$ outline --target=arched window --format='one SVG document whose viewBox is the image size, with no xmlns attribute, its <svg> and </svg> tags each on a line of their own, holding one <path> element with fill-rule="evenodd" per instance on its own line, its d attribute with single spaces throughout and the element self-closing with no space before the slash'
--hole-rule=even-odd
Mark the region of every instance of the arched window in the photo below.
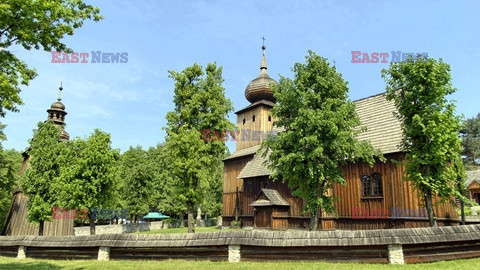
<svg viewBox="0 0 480 270">
<path fill-rule="evenodd" d="M 370 175 L 365 174 L 361 176 L 362 192 L 362 197 L 365 198 L 379 198 L 383 197 L 383 193 L 382 182 L 381 174 L 377 172 L 374 173 Z"/>
</svg>

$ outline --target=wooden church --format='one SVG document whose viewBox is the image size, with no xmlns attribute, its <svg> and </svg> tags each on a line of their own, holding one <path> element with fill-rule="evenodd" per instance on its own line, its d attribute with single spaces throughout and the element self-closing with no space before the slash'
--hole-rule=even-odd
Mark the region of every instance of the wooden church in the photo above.
<svg viewBox="0 0 480 270">
<path fill-rule="evenodd" d="M 348 164 L 343 169 L 347 186 L 335 185 L 329 193 L 341 199 L 335 205 L 337 215 L 323 216 L 322 222 L 318 224 L 321 229 L 377 229 L 422 227 L 430 225 L 423 204 L 423 200 L 409 182 L 403 181 L 405 156 L 399 148 L 402 137 L 401 124 L 394 114 L 397 110 L 393 103 L 387 100 L 384 93 L 354 101 L 362 125 L 368 129 L 359 135 L 358 139 L 369 141 L 374 147 L 382 152 L 387 159 L 385 163 L 378 161 L 371 167 L 365 163 Z M 244 226 L 275 229 L 308 228 L 310 215 L 302 212 L 303 199 L 293 196 L 287 182 L 275 181 L 269 178 L 271 172 L 264 164 L 265 160 L 258 152 L 262 139 L 257 140 L 241 138 L 245 133 L 256 132 L 263 134 L 274 131 L 273 123 L 275 119 L 269 114 L 275 102 L 270 85 L 278 83 L 268 75 L 265 54 L 265 46 L 263 46 L 259 76 L 250 82 L 245 89 L 245 97 L 251 104 L 237 111 L 237 127 L 241 132 L 237 142 L 235 152 L 224 160 L 223 213 L 223 226 L 228 226 L 237 219 Z M 439 226 L 459 225 L 456 208 L 449 204 L 437 204 L 434 209 Z"/>
<path fill-rule="evenodd" d="M 0 235 L 38 235 L 39 230 L 38 225 L 27 222 L 27 206 L 28 198 L 17 185 L 12 200 L 3 228 L 0 233 Z M 63 89 L 64 88 L 60 87 L 59 97 L 51 106 L 47 111 L 48 114 L 47 121 L 52 121 L 54 124 L 62 127 L 61 133 L 59 138 L 59 142 L 69 142 L 69 134 L 64 129 L 66 112 L 65 110 L 65 106 L 61 101 L 60 94 Z M 74 219 L 57 219 L 50 222 L 45 222 L 43 232 L 43 236 L 55 236 L 74 235 Z M 27 150 L 23 154 L 24 159 L 20 171 L 20 176 L 24 173 L 28 166 L 30 157 Z"/>
</svg>

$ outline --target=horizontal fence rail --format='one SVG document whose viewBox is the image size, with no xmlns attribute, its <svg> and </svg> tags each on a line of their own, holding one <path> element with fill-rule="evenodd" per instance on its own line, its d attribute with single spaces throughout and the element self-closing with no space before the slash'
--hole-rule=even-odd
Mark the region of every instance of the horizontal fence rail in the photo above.
<svg viewBox="0 0 480 270">
<path fill-rule="evenodd" d="M 445 227 L 354 231 L 339 230 L 333 231 L 237 231 L 191 234 L 115 234 L 79 236 L 0 236 L 0 256 L 69 259 L 81 259 L 96 258 L 100 260 L 117 259 L 168 259 L 172 258 L 191 259 L 228 260 L 233 262 L 243 260 L 309 260 L 354 261 L 382 263 L 412 263 L 461 258 L 480 257 L 480 225 Z"/>
</svg>

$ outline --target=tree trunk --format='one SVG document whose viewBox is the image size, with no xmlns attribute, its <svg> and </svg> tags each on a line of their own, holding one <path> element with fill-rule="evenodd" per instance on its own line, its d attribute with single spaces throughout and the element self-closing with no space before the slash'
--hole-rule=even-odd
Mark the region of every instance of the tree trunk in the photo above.
<svg viewBox="0 0 480 270">
<path fill-rule="evenodd" d="M 44 228 L 44 222 L 42 219 L 39 223 L 39 227 L 38 234 L 39 236 L 43 236 Z"/>
<path fill-rule="evenodd" d="M 187 211 L 188 213 L 188 233 L 195 233 L 195 222 L 193 210 L 193 205 L 192 207 L 188 207 Z"/>
<path fill-rule="evenodd" d="M 179 214 L 179 223 L 180 221 L 179 227 L 182 228 L 184 227 L 184 214 L 183 212 Z"/>
<path fill-rule="evenodd" d="M 314 214 L 313 215 L 310 222 L 310 230 L 318 230 L 319 228 L 319 218 L 320 220 L 320 226 L 321 228 L 322 220 L 322 210 L 320 205 L 317 205 L 317 207 Z M 321 181 L 323 182 L 317 187 L 317 198 L 324 196 L 324 191 L 325 181 Z"/>
<path fill-rule="evenodd" d="M 321 210 L 317 208 L 317 209 L 313 215 L 312 216 L 310 222 L 309 229 L 315 231 L 313 230 L 318 230 L 319 226 L 319 219 L 323 218 L 322 217 L 321 214 Z"/>
<path fill-rule="evenodd" d="M 95 235 L 96 231 L 95 228 L 95 221 L 92 216 L 91 218 L 90 216 L 89 226 L 90 224 L 90 235 Z"/>
<path fill-rule="evenodd" d="M 464 204 L 463 200 L 460 200 L 461 216 L 461 224 L 464 225 L 465 225 L 465 217 Z"/>
<path fill-rule="evenodd" d="M 201 216 L 202 212 L 201 213 L 201 209 L 199 206 L 197 209 L 196 223 L 196 227 L 203 227 Z"/>
<path fill-rule="evenodd" d="M 425 196 L 424 196 L 427 209 L 428 217 L 430 222 L 430 226 L 433 227 L 438 227 L 437 221 L 435 215 L 433 207 L 432 196 L 431 192 L 425 192 Z"/>
</svg>

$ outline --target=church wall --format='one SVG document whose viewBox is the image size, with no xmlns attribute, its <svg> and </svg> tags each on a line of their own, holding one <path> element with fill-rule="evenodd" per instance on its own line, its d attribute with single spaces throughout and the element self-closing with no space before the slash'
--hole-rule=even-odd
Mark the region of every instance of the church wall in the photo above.
<svg viewBox="0 0 480 270">
<path fill-rule="evenodd" d="M 28 212 L 27 209 L 27 205 L 28 197 L 22 192 L 16 192 L 12 200 L 12 203 L 2 234 L 15 236 L 26 235 L 38 235 L 38 225 L 28 222 L 27 217 Z M 60 236 L 73 235 L 74 219 L 59 219 L 49 222 L 45 222 L 43 234 L 45 236 Z"/>
<path fill-rule="evenodd" d="M 370 168 L 368 164 L 359 162 L 354 164 L 349 164 L 344 167 L 344 176 L 347 182 L 346 187 L 336 183 L 333 189 L 334 195 L 342 198 L 335 206 L 338 212 L 338 218 L 335 222 L 335 227 L 345 229 L 369 229 L 392 228 L 420 227 L 429 226 L 428 219 L 421 219 L 409 217 L 398 219 L 390 219 L 394 215 L 392 208 L 409 209 L 413 210 L 426 208 L 423 205 L 423 198 L 418 197 L 418 193 L 409 182 L 403 180 L 405 167 L 404 164 L 404 154 L 400 153 L 386 155 L 387 163 L 376 162 L 373 168 Z M 364 173 L 370 175 L 375 172 L 381 173 L 382 178 L 383 198 L 375 199 L 362 199 L 361 177 Z M 439 204 L 434 207 L 435 212 L 439 225 L 453 225 L 458 224 L 458 218 L 456 207 L 447 203 Z M 376 218 L 352 218 L 352 207 L 357 207 L 364 210 L 363 212 L 371 213 L 374 211 L 386 211 L 388 219 Z M 433 200 L 438 202 L 438 197 Z M 400 165 L 396 164 L 400 161 Z"/>
<path fill-rule="evenodd" d="M 409 182 L 403 181 L 404 171 L 404 155 L 400 153 L 386 155 L 387 163 L 376 162 L 371 169 L 368 164 L 361 162 L 344 166 L 344 176 L 347 182 L 347 186 L 335 185 L 332 194 L 341 198 L 335 205 L 338 212 L 338 218 L 333 215 L 323 215 L 322 229 L 352 229 L 356 230 L 365 229 L 405 228 L 429 226 L 428 219 L 409 218 L 392 219 L 392 208 L 411 209 L 422 209 L 423 199 L 418 197 L 418 193 Z M 244 226 L 253 226 L 254 209 L 249 205 L 259 197 L 262 187 L 276 190 L 290 205 L 288 212 L 288 228 L 307 228 L 310 217 L 302 215 L 303 199 L 292 196 L 288 184 L 281 181 L 273 181 L 267 176 L 262 177 L 250 178 L 235 182 L 240 185 L 240 209 L 239 214 Z M 371 174 L 375 172 L 381 173 L 382 179 L 383 198 L 375 199 L 362 199 L 361 178 L 363 174 Z M 456 207 L 447 203 L 435 205 L 435 212 L 439 225 L 458 225 L 458 219 Z M 388 218 L 359 218 L 352 215 L 352 207 L 364 209 L 370 212 L 386 209 Z M 224 197 L 224 214 L 234 215 L 235 195 L 226 193 Z M 283 221 L 278 220 L 276 226 L 284 228 Z M 237 166 L 243 167 L 246 162 L 246 158 L 243 162 L 239 162 Z M 225 227 L 230 223 L 224 222 Z M 232 220 L 227 217 L 227 221 Z M 274 217 L 273 222 L 277 222 Z"/>
<path fill-rule="evenodd" d="M 224 173 L 223 196 L 223 205 L 222 209 L 223 223 L 224 226 L 228 226 L 233 219 L 235 212 L 236 194 L 236 190 L 238 186 L 240 205 L 243 200 L 243 180 L 238 178 L 237 177 L 245 165 L 253 158 L 253 154 L 248 156 L 246 156 L 230 160 L 224 160 Z M 238 214 L 242 215 L 241 208 Z"/>
</svg>

